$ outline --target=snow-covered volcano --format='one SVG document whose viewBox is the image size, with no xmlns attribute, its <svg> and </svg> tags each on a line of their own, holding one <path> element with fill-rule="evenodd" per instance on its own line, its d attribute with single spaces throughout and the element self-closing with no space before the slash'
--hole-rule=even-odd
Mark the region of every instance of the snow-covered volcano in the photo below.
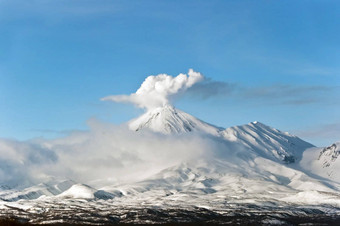
<svg viewBox="0 0 340 226">
<path fill-rule="evenodd" d="M 147 112 L 138 118 L 131 121 L 129 124 L 130 129 L 137 131 L 145 129 L 151 130 L 155 132 L 160 132 L 166 134 L 175 133 L 179 133 L 195 131 L 203 132 L 216 135 L 223 129 L 204 122 L 184 112 L 177 109 L 170 105 L 165 105 L 165 106 L 154 109 Z"/>
<path fill-rule="evenodd" d="M 282 132 L 276 129 L 259 122 L 252 122 L 246 125 L 236 126 L 225 129 L 221 127 L 214 126 L 199 119 L 189 114 L 177 109 L 170 105 L 166 105 L 147 112 L 138 118 L 131 121 L 129 124 L 130 129 L 136 131 L 145 130 L 149 130 L 166 134 L 174 134 L 190 132 L 198 132 L 213 135 L 219 138 L 239 144 L 251 150 L 261 156 L 265 156 L 268 158 L 278 160 L 287 163 L 291 163 L 301 159 L 302 152 L 308 148 L 315 147 L 311 144 L 304 141 L 297 137 L 286 132 Z"/>
<path fill-rule="evenodd" d="M 118 210 L 123 207 L 134 208 L 154 207 L 169 208 L 181 206 L 199 208 L 206 208 L 213 212 L 226 211 L 232 206 L 263 206 L 266 210 L 275 207 L 289 206 L 284 209 L 279 209 L 280 213 L 289 215 L 291 206 L 311 206 L 322 212 L 325 205 L 339 211 L 334 214 L 340 214 L 340 178 L 337 174 L 339 164 L 340 142 L 325 148 L 316 148 L 311 144 L 293 135 L 276 129 L 259 122 L 252 122 L 244 125 L 231 127 L 226 129 L 209 124 L 171 106 L 167 105 L 150 111 L 140 117 L 129 122 L 127 129 L 109 131 L 102 128 L 94 136 L 90 133 L 68 143 L 66 151 L 57 154 L 56 158 L 69 160 L 67 154 L 74 151 L 78 159 L 84 152 L 84 146 L 78 144 L 84 142 L 90 155 L 89 159 L 84 159 L 89 163 L 101 153 L 105 153 L 106 162 L 97 160 L 94 165 L 82 164 L 80 169 L 86 174 L 106 164 L 111 171 L 136 167 L 131 163 L 143 164 L 145 171 L 138 172 L 139 178 L 123 182 L 109 178 L 97 178 L 87 181 L 84 175 L 83 181 L 69 180 L 57 180 L 47 183 L 32 184 L 28 186 L 9 187 L 0 183 L 0 210 L 23 206 L 31 211 L 34 217 L 37 210 L 45 209 L 47 205 L 53 206 L 58 205 L 63 209 L 65 204 L 72 206 L 77 202 L 77 207 L 91 213 L 104 206 L 115 206 Z M 60 150 L 61 141 L 43 144 L 50 150 Z M 133 171 L 118 171 L 125 176 Z M 169 153 L 161 165 L 157 162 Z M 170 164 L 166 164 L 171 158 L 177 159 Z M 128 139 L 123 139 L 121 134 L 128 134 Z M 190 156 L 180 154 L 180 152 L 189 152 Z M 74 164 L 74 158 L 71 158 L 70 164 Z M 149 168 L 151 173 L 146 175 Z M 112 176 L 101 170 L 106 175 Z"/>
</svg>

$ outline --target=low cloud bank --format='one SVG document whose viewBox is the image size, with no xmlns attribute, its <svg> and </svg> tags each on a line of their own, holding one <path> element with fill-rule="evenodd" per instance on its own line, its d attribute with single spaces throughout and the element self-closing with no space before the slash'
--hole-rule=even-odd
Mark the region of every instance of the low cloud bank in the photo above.
<svg viewBox="0 0 340 226">
<path fill-rule="evenodd" d="M 0 138 L 0 184 L 26 184 L 43 182 L 53 178 L 66 178 L 93 185 L 112 185 L 117 183 L 139 181 L 158 172 L 163 169 L 176 165 L 182 162 L 198 159 L 207 159 L 213 156 L 213 152 L 220 153 L 224 146 L 213 138 L 194 133 L 175 135 L 166 135 L 145 131 L 136 132 L 130 130 L 125 126 L 108 125 L 93 119 L 88 122 L 90 130 L 86 132 L 75 132 L 63 138 L 52 140 L 39 139 L 22 142 Z"/>
</svg>

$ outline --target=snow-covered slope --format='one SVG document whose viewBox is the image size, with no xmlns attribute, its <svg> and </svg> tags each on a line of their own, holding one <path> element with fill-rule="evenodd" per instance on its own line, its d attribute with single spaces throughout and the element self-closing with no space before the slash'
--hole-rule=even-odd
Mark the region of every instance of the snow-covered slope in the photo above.
<svg viewBox="0 0 340 226">
<path fill-rule="evenodd" d="M 14 201 L 22 199 L 36 199 L 42 196 L 54 196 L 59 194 L 65 191 L 75 184 L 75 182 L 71 180 L 59 180 L 55 179 L 57 180 L 52 180 L 45 183 L 42 183 L 35 185 L 23 188 L 19 186 L 14 188 L 9 188 L 11 187 L 1 189 L 0 192 L 0 200 L 10 201 Z"/>
<path fill-rule="evenodd" d="M 222 132 L 222 136 L 227 140 L 241 144 L 256 152 L 261 156 L 282 161 L 287 163 L 291 163 L 301 159 L 303 151 L 309 148 L 313 147 L 313 145 L 302 140 L 301 139 L 286 132 L 282 132 L 278 130 L 265 125 L 259 122 L 253 122 L 248 124 L 240 126 L 231 127 L 227 129 Z"/>
<path fill-rule="evenodd" d="M 57 196 L 56 195 L 57 198 L 74 199 L 102 199 L 106 200 L 107 199 L 111 199 L 115 197 L 115 195 L 111 193 L 103 191 L 104 190 L 98 190 L 87 185 L 83 184 L 75 184 L 70 188 Z"/>
<path fill-rule="evenodd" d="M 170 135 L 174 139 L 179 139 L 178 134 L 189 132 L 196 132 L 184 137 L 194 138 L 195 147 L 193 156 L 178 159 L 171 167 L 163 165 L 151 176 L 139 181 L 135 180 L 125 184 L 103 184 L 95 183 L 90 186 L 71 181 L 39 184 L 21 189 L 17 188 L 0 187 L 0 199 L 7 202 L 22 199 L 37 199 L 42 202 L 46 200 L 53 202 L 66 202 L 73 200 L 88 202 L 102 202 L 98 199 L 109 200 L 118 204 L 134 206 L 147 203 L 153 206 L 166 206 L 170 203 L 174 205 L 211 206 L 219 205 L 223 207 L 228 202 L 237 203 L 278 203 L 311 204 L 316 203 L 321 205 L 325 204 L 334 205 L 340 208 L 340 198 L 338 194 L 340 190 L 340 181 L 335 171 L 339 171 L 339 142 L 325 149 L 319 149 L 297 137 L 270 127 L 258 122 L 224 129 L 211 125 L 173 107 L 168 105 L 155 109 L 130 122 L 129 126 L 133 131 L 149 130 Z M 324 176 L 333 175 L 334 182 L 313 174 Z M 145 134 L 128 131 L 131 136 L 140 134 L 143 140 Z M 118 163 L 110 160 L 108 164 L 116 164 Z M 182 150 L 187 151 L 187 143 L 183 142 L 186 147 Z M 201 145 L 203 150 L 195 152 Z M 158 134 L 154 138 L 164 137 Z M 135 150 L 134 143 L 132 147 L 131 152 Z M 139 161 L 148 161 L 147 157 Z M 149 141 L 145 147 L 149 149 Z M 298 163 L 302 158 L 301 167 Z M 97 142 L 94 148 L 101 143 Z M 150 163 L 150 168 L 154 167 Z"/>
<path fill-rule="evenodd" d="M 340 156 L 339 158 L 340 152 L 340 142 L 337 142 L 327 147 L 321 148 L 313 148 L 309 149 L 303 154 L 303 158 L 300 163 L 303 168 L 310 171 L 315 174 L 340 182 Z"/>
<path fill-rule="evenodd" d="M 300 171 L 283 164 L 260 157 L 250 158 L 245 157 L 240 159 L 236 156 L 226 155 L 224 158 L 191 162 L 168 168 L 145 180 L 137 183 L 101 188 L 109 192 L 120 192 L 124 195 L 121 202 L 128 203 L 135 202 L 139 200 L 159 205 L 164 205 L 167 203 L 205 204 L 216 201 L 217 202 L 240 202 L 242 200 L 252 203 L 258 203 L 268 201 L 286 200 L 293 203 L 301 203 L 299 199 L 294 200 L 289 198 L 298 195 L 307 196 L 316 192 L 324 195 L 333 197 L 338 192 L 340 188 L 338 184 L 313 178 Z M 332 203 L 325 200 L 324 204 Z M 336 202 L 340 205 L 340 198 Z"/>
<path fill-rule="evenodd" d="M 337 163 L 334 162 L 338 162 L 337 160 L 340 154 L 340 142 L 337 142 L 328 147 L 323 148 L 319 155 L 318 160 L 319 161 L 323 162 L 322 163 L 323 168 L 332 167 Z"/>
<path fill-rule="evenodd" d="M 132 120 L 129 124 L 130 129 L 137 131 L 144 129 L 148 129 L 156 132 L 165 133 L 163 134 L 178 133 L 196 131 L 217 135 L 222 128 L 219 128 L 204 122 L 192 116 L 169 105 L 165 105 L 165 106 L 158 108 L 152 110 L 147 112 L 143 115 L 136 119 Z"/>
<path fill-rule="evenodd" d="M 129 125 L 130 129 L 137 131 L 147 129 L 165 134 L 180 133 L 196 131 L 216 136 L 241 145 L 252 150 L 261 156 L 282 161 L 286 163 L 291 163 L 301 159 L 302 152 L 308 148 L 314 147 L 313 145 L 306 142 L 297 137 L 270 127 L 258 122 L 253 122 L 245 125 L 232 127 L 225 130 L 219 127 L 214 126 L 204 122 L 182 111 L 175 109 L 173 106 L 167 105 L 166 106 L 149 111 L 140 117 L 130 122 Z"/>
</svg>

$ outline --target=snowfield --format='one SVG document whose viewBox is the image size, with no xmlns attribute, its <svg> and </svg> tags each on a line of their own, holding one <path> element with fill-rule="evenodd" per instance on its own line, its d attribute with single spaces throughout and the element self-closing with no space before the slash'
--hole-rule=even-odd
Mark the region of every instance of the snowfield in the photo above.
<svg viewBox="0 0 340 226">
<path fill-rule="evenodd" d="M 52 174 L 36 183 L 32 180 L 26 183 L 14 182 L 7 177 L 0 182 L 0 216 L 4 217 L 13 215 L 34 223 L 78 222 L 107 223 L 146 223 L 191 222 L 203 221 L 213 223 L 225 222 L 236 223 L 243 219 L 243 223 L 283 224 L 293 222 L 298 218 L 304 222 L 338 222 L 340 213 L 340 189 L 339 160 L 340 146 L 339 142 L 325 148 L 317 148 L 297 137 L 270 127 L 259 122 L 255 122 L 225 129 L 211 125 L 173 107 L 168 105 L 148 112 L 136 119 L 129 122 L 128 127 L 133 131 L 135 140 L 145 137 L 163 141 L 169 157 L 162 152 L 162 144 L 149 142 L 158 148 L 152 152 L 141 152 L 144 143 L 136 147 L 143 155 L 127 159 L 131 154 L 128 142 L 123 142 L 116 137 L 111 138 L 115 141 L 111 144 L 112 151 L 121 142 L 125 151 L 119 153 L 123 162 L 109 162 L 110 170 L 123 178 L 139 171 L 136 178 L 127 180 L 117 180 L 98 174 L 96 179 L 91 178 L 84 183 L 85 173 L 91 171 L 93 166 L 89 163 L 79 182 L 71 175 L 77 175 L 73 171 L 63 178 Z M 102 137 L 110 138 L 108 129 L 102 128 L 92 143 L 83 135 L 78 138 L 76 142 L 67 140 L 68 149 L 55 158 L 63 160 L 80 142 L 84 141 L 88 147 L 98 143 L 98 150 L 92 153 L 93 158 L 100 153 Z M 60 149 L 61 145 L 59 141 L 54 143 L 43 143 L 51 150 Z M 132 170 L 120 170 L 125 160 Z M 182 141 L 168 148 L 167 143 L 173 140 Z M 143 161 L 147 163 L 146 168 L 136 167 Z M 0 175 L 5 173 L 8 168 L 0 167 Z M 147 162 L 146 157 L 149 153 L 154 161 Z M 80 149 L 77 153 L 75 160 L 83 154 Z M 169 159 L 169 165 L 163 158 L 164 154 Z M 191 134 L 188 140 L 184 139 L 187 133 Z M 191 142 L 196 143 L 200 145 L 192 146 Z M 135 164 L 130 164 L 132 158 Z"/>
</svg>

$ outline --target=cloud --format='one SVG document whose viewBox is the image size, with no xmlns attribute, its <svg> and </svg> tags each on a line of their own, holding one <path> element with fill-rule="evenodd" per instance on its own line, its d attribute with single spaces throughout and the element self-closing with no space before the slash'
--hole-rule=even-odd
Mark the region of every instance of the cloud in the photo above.
<svg viewBox="0 0 340 226">
<path fill-rule="evenodd" d="M 339 88 L 335 86 L 327 86 L 297 85 L 277 84 L 265 86 L 245 86 L 241 84 L 224 82 L 205 79 L 205 80 L 192 86 L 186 91 L 184 95 L 192 98 L 207 99 L 217 97 L 237 101 L 240 103 L 273 104 L 280 105 L 289 105 L 293 106 L 298 105 L 305 105 L 319 103 L 334 102 L 336 98 L 331 98 L 336 96 L 335 92 Z"/>
<path fill-rule="evenodd" d="M 228 98 L 231 100 L 238 101 L 239 103 L 262 104 L 289 105 L 293 106 L 300 105 L 305 105 L 319 103 L 327 103 L 333 101 L 331 97 L 335 95 L 336 86 L 307 85 L 276 84 L 265 86 L 245 86 L 241 84 L 224 82 L 225 81 L 216 81 L 203 77 L 203 75 L 190 69 L 188 74 L 180 74 L 175 77 L 165 74 L 160 74 L 156 76 L 148 76 L 136 92 L 129 95 L 114 95 L 105 97 L 100 100 L 105 101 L 111 101 L 121 103 L 131 103 L 141 108 L 151 109 L 171 103 L 174 99 L 181 97 L 186 97 L 203 100 L 216 97 L 221 98 Z"/>
<path fill-rule="evenodd" d="M 224 144 L 212 137 L 202 135 L 198 133 L 190 133 L 178 135 L 165 135 L 148 131 L 141 131 L 137 133 L 128 129 L 126 125 L 119 126 L 103 123 L 92 118 L 88 123 L 90 127 L 90 131 L 77 131 L 65 137 L 51 140 L 41 139 L 21 142 L 7 139 L 0 139 L 0 184 L 21 184 L 25 181 L 35 183 L 43 182 L 52 178 L 65 178 L 95 186 L 111 185 L 118 183 L 139 181 L 164 169 L 190 160 L 201 159 L 208 159 L 216 154 L 228 155 L 228 150 Z"/>
<path fill-rule="evenodd" d="M 307 139 L 312 140 L 316 139 L 324 141 L 323 146 L 328 145 L 330 145 L 330 143 L 326 143 L 326 141 L 332 140 L 333 142 L 340 141 L 340 122 L 336 122 L 332 123 L 326 124 L 315 126 L 315 125 L 310 127 L 303 130 L 298 130 L 293 132 L 299 136 L 304 137 Z"/>
<path fill-rule="evenodd" d="M 204 78 L 202 74 L 194 71 L 191 68 L 187 74 L 180 74 L 175 77 L 165 74 L 161 74 L 154 76 L 152 75 L 147 77 L 140 87 L 136 92 L 129 95 L 114 95 L 105 97 L 100 100 L 105 101 L 111 101 L 121 103 L 132 103 L 141 108 L 151 109 L 165 105 L 170 103 L 170 99 L 175 95 L 179 93 L 183 92 L 195 84 L 203 80 Z"/>
<path fill-rule="evenodd" d="M 309 76 L 307 75 L 320 76 L 337 76 L 340 72 L 339 68 L 334 68 L 322 67 L 318 67 L 314 65 L 306 65 L 305 67 L 299 68 L 295 70 L 292 70 L 291 73 L 300 75 L 304 75 Z"/>
<path fill-rule="evenodd" d="M 335 87 L 327 86 L 298 86 L 282 84 L 277 84 L 275 85 L 259 87 L 244 87 L 239 90 L 239 97 L 243 99 L 253 100 L 260 102 L 282 105 L 297 105 L 319 103 L 323 103 L 332 95 L 330 95 L 335 89 Z"/>
<path fill-rule="evenodd" d="M 0 139 L 0 185 L 4 183 L 8 185 L 14 185 L 19 183 L 24 184 L 36 181 L 36 179 L 42 176 L 42 171 L 45 167 L 49 167 L 53 165 L 58 162 L 58 157 L 54 150 L 49 149 L 43 142 L 30 141 L 24 142 L 6 139 Z"/>
<path fill-rule="evenodd" d="M 258 97 L 262 96 L 267 97 L 276 98 L 280 97 L 284 95 L 298 95 L 303 93 L 307 93 L 323 91 L 327 91 L 330 87 L 322 86 L 297 86 L 280 84 L 276 84 L 276 85 L 267 86 L 251 88 L 248 88 L 244 94 L 247 97 L 254 97 L 252 96 Z"/>
<path fill-rule="evenodd" d="M 224 82 L 218 81 L 214 81 L 210 79 L 205 79 L 203 82 L 195 84 L 187 90 L 187 94 L 195 98 L 206 99 L 213 97 L 222 96 L 228 96 L 232 94 L 237 88 L 238 86 L 235 84 Z"/>
</svg>

